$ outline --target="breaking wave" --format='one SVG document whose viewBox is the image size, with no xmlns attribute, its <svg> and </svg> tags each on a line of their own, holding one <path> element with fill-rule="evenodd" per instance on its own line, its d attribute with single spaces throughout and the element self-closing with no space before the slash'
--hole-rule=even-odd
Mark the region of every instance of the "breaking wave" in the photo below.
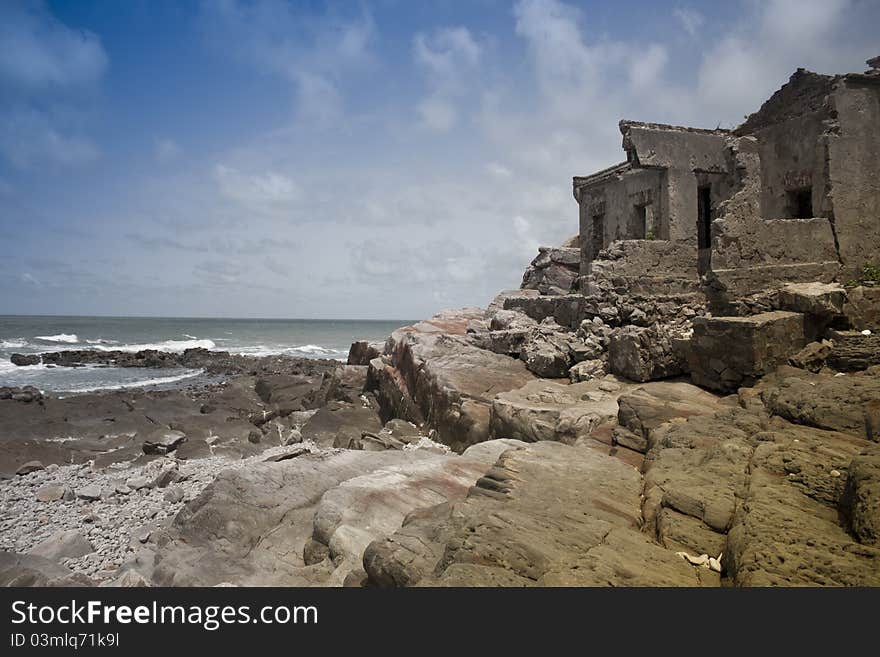
<svg viewBox="0 0 880 657">
<path fill-rule="evenodd" d="M 62 333 L 57 335 L 45 336 L 35 336 L 35 339 L 44 341 L 70 344 L 74 344 L 79 342 L 78 336 L 74 334 L 68 334 Z"/>
<path fill-rule="evenodd" d="M 113 351 L 136 352 L 146 350 L 153 350 L 180 353 L 188 349 L 201 348 L 210 350 L 216 347 L 215 343 L 211 340 L 207 339 L 198 339 L 194 340 L 169 340 L 155 343 L 133 344 L 116 344 L 108 346 L 102 345 L 94 345 L 92 348 L 99 351 Z"/>
<path fill-rule="evenodd" d="M 301 346 L 291 347 L 284 350 L 286 352 L 312 354 L 324 354 L 329 355 L 338 353 L 338 351 L 333 349 L 327 348 L 318 345 L 310 344 Z"/>
</svg>

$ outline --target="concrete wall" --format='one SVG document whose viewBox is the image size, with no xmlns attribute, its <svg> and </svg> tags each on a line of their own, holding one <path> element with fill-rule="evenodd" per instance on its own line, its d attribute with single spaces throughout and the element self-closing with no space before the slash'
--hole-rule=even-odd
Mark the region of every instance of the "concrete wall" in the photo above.
<svg viewBox="0 0 880 657">
<path fill-rule="evenodd" d="M 659 125 L 622 122 L 621 127 L 632 168 L 607 179 L 580 188 L 580 232 L 582 245 L 599 245 L 604 249 L 618 242 L 633 240 L 638 242 L 621 245 L 620 249 L 628 254 L 626 261 L 604 262 L 596 270 L 592 265 L 597 250 L 595 246 L 582 247 L 581 275 L 649 276 L 672 275 L 695 279 L 697 268 L 697 188 L 703 184 L 712 184 L 713 206 L 719 204 L 732 193 L 732 185 L 727 181 L 728 165 L 725 154 L 726 132 L 696 130 Z M 635 208 L 647 204 L 652 212 L 653 236 L 645 235 L 644 222 Z M 595 216 L 603 216 L 603 231 L 600 240 L 594 241 Z"/>
<path fill-rule="evenodd" d="M 797 220 L 763 219 L 762 212 L 763 163 L 760 154 L 762 147 L 756 138 L 750 136 L 730 141 L 729 153 L 736 191 L 732 197 L 718 207 L 718 216 L 712 227 L 711 279 L 716 289 L 722 292 L 716 301 L 720 302 L 787 282 L 815 280 L 829 281 L 836 276 L 838 269 L 837 253 L 831 222 L 827 219 L 818 218 Z"/>
<path fill-rule="evenodd" d="M 780 219 L 795 218 L 789 192 L 806 188 L 811 188 L 812 217 L 828 217 L 830 213 L 828 172 L 826 165 L 826 135 L 833 115 L 827 99 L 833 87 L 835 78 L 806 71 L 800 69 L 736 131 L 738 135 L 751 135 L 758 140 L 762 168 L 761 215 L 766 219 Z"/>
<path fill-rule="evenodd" d="M 725 155 L 726 131 L 706 131 L 637 124 L 624 125 L 625 134 L 624 147 L 632 152 L 640 167 L 659 168 L 666 172 L 666 195 L 669 229 L 666 238 L 671 241 L 692 243 L 696 249 L 697 231 L 697 190 L 698 184 L 695 172 L 727 173 L 727 163 Z"/>
<path fill-rule="evenodd" d="M 828 164 L 830 179 L 830 201 L 841 260 L 844 266 L 843 279 L 855 278 L 866 261 L 880 265 L 880 77 L 850 75 L 837 84 L 831 98 L 837 118 L 837 128 L 828 137 Z"/>
<path fill-rule="evenodd" d="M 761 215 L 767 219 L 783 219 L 796 217 L 791 206 L 790 193 L 798 189 L 811 188 L 812 217 L 827 217 L 830 211 L 828 199 L 828 179 L 825 163 L 825 140 L 824 136 L 826 112 L 818 112 L 803 116 L 792 118 L 759 131 L 755 135 L 759 140 L 762 171 Z"/>
<path fill-rule="evenodd" d="M 597 248 L 605 248 L 615 240 L 645 238 L 644 225 L 638 225 L 635 206 L 649 203 L 653 211 L 656 239 L 663 239 L 668 232 L 668 223 L 665 218 L 667 214 L 664 197 L 663 172 L 654 170 L 634 169 L 615 177 L 581 189 L 579 206 L 580 210 L 580 232 L 582 248 L 582 273 L 595 256 Z M 595 216 L 602 216 L 602 234 L 594 241 L 594 220 Z"/>
</svg>

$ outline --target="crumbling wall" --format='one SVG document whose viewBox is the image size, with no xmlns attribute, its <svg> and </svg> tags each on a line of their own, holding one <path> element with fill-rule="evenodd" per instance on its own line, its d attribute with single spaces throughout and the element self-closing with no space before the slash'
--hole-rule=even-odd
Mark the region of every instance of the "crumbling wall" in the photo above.
<svg viewBox="0 0 880 657">
<path fill-rule="evenodd" d="M 829 182 L 826 161 L 826 134 L 832 115 L 827 97 L 836 78 L 799 69 L 782 88 L 769 99 L 736 130 L 737 135 L 751 135 L 757 139 L 761 165 L 761 216 L 768 220 L 797 218 L 797 209 L 794 197 L 798 190 L 810 190 L 812 217 L 828 217 L 830 212 L 828 197 Z"/>
<path fill-rule="evenodd" d="M 737 192 L 717 209 L 719 216 L 712 224 L 711 272 L 707 275 L 709 295 L 715 305 L 724 305 L 734 297 L 747 295 L 768 287 L 786 282 L 814 280 L 832 281 L 838 270 L 837 253 L 831 223 L 826 219 L 768 220 L 762 218 L 761 207 L 763 177 L 760 145 L 753 136 L 729 139 L 728 153 L 738 184 Z"/>
<path fill-rule="evenodd" d="M 621 128 L 624 132 L 624 147 L 632 153 L 639 166 L 645 168 L 660 169 L 665 172 L 666 182 L 664 193 L 669 227 L 666 238 L 671 241 L 685 243 L 696 250 L 697 232 L 697 180 L 694 172 L 705 172 L 723 174 L 728 172 L 725 150 L 727 131 L 719 130 L 715 131 L 628 122 L 621 122 Z M 691 266 L 696 267 L 696 259 Z"/>
<path fill-rule="evenodd" d="M 592 263 L 591 274 L 581 285 L 582 291 L 589 293 L 604 285 L 627 290 L 634 294 L 669 294 L 692 293 L 699 290 L 699 281 L 696 270 L 697 252 L 695 246 L 662 240 L 621 240 L 613 243 L 603 252 L 601 257 Z"/>
<path fill-rule="evenodd" d="M 731 193 L 724 139 L 730 134 L 722 130 L 706 130 L 622 121 L 620 125 L 630 166 L 611 168 L 612 175 L 579 189 L 581 243 L 593 243 L 595 217 L 602 217 L 604 228 L 602 243 L 606 248 L 597 256 L 596 250 L 582 249 L 582 289 L 587 292 L 609 282 L 617 286 L 637 287 L 641 292 L 674 293 L 695 291 L 697 280 L 698 186 L 712 184 L 713 204 L 719 203 Z M 649 205 L 652 212 L 651 230 L 646 232 L 644 218 L 637 213 L 637 207 Z"/>
<path fill-rule="evenodd" d="M 580 224 L 581 245 L 587 245 L 582 248 L 581 256 L 582 260 L 581 272 L 585 275 L 589 272 L 589 263 L 595 259 L 599 250 L 606 247 L 614 241 L 624 239 L 641 239 L 647 237 L 644 225 L 637 225 L 635 208 L 638 204 L 651 206 L 656 228 L 654 237 L 660 239 L 667 230 L 664 217 L 666 213 L 663 197 L 664 182 L 662 172 L 654 170 L 629 169 L 594 184 L 582 187 L 579 192 Z M 595 235 L 594 230 L 601 225 L 601 233 Z"/>
<path fill-rule="evenodd" d="M 867 261 L 880 266 L 880 75 L 847 75 L 836 84 L 831 100 L 837 119 L 837 127 L 828 135 L 828 169 L 830 177 L 830 201 L 840 257 L 844 270 L 840 276 L 844 280 L 855 278 Z"/>
</svg>

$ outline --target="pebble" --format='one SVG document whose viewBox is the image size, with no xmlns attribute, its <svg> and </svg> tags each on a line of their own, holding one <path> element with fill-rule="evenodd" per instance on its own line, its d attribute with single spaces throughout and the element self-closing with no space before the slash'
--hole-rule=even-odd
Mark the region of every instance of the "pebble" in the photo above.
<svg viewBox="0 0 880 657">
<path fill-rule="evenodd" d="M 290 447 L 276 446 L 243 460 L 220 455 L 192 461 L 177 461 L 173 455 L 153 460 L 142 466 L 134 466 L 130 463 L 115 463 L 102 470 L 94 470 L 90 464 L 68 465 L 30 470 L 28 474 L 0 481 L 0 550 L 26 553 L 42 541 L 59 531 L 79 529 L 97 549 L 93 554 L 61 561 L 73 571 L 103 582 L 116 577 L 118 567 L 132 557 L 131 541 L 144 542 L 144 526 L 148 521 L 153 529 L 169 523 L 186 502 L 196 497 L 222 470 L 246 468 L 271 456 L 287 451 Z M 164 473 L 164 481 L 177 478 L 167 489 L 151 486 Z M 40 493 L 52 501 L 39 501 Z M 309 444 L 310 450 L 318 449 Z"/>
</svg>

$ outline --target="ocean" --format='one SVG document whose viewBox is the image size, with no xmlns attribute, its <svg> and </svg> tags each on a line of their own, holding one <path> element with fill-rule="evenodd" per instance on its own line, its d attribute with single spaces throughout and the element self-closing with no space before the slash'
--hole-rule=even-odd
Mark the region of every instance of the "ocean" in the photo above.
<svg viewBox="0 0 880 657">
<path fill-rule="evenodd" d="M 201 348 L 255 356 L 286 354 L 300 357 L 345 360 L 350 344 L 355 340 L 383 341 L 394 329 L 414 322 L 407 320 L 315 320 L 104 317 L 24 316 L 0 316 L 0 386 L 34 386 L 43 391 L 58 392 L 85 392 L 133 387 L 176 385 L 200 375 L 200 370 L 97 367 L 68 368 L 39 365 L 19 367 L 12 364 L 10 358 L 13 353 L 30 354 L 70 349 L 121 350 L 133 352 L 145 349 L 179 352 L 189 348 Z"/>
</svg>

